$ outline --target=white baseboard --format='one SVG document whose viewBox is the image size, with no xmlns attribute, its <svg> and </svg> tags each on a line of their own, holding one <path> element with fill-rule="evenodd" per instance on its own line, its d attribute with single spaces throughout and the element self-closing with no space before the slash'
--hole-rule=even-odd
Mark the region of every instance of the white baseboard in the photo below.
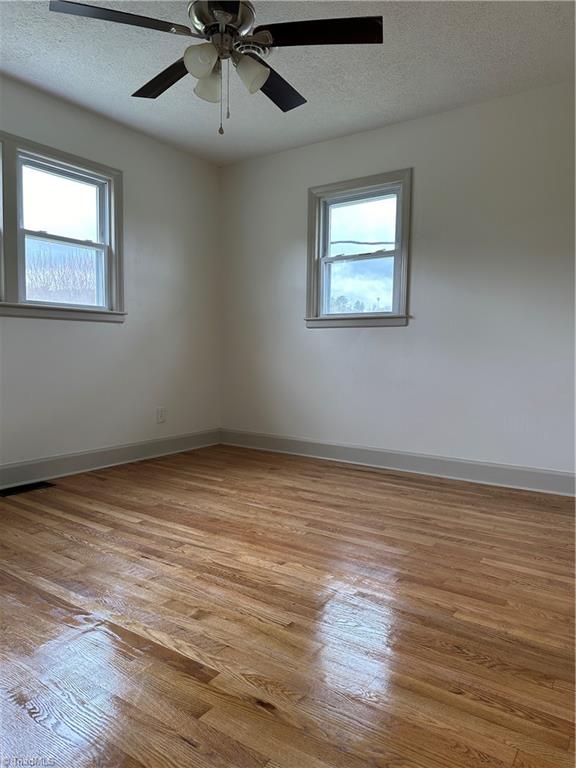
<svg viewBox="0 0 576 768">
<path fill-rule="evenodd" d="M 320 443 L 307 440 L 223 429 L 220 434 L 220 441 L 224 444 L 311 457 L 428 475 L 492 485 L 565 495 L 575 495 L 575 476 L 567 472 L 481 462 L 437 456 L 334 444 Z"/>
<path fill-rule="evenodd" d="M 295 438 L 223 429 L 214 430 L 77 453 L 0 466 L 0 488 L 4 488 L 57 478 L 63 476 L 186 451 L 217 444 L 222 444 L 311 457 L 473 482 L 571 496 L 575 494 L 575 476 L 570 473 L 551 470 L 481 462 L 437 456 L 317 442 Z"/>
<path fill-rule="evenodd" d="M 7 464 L 0 467 L 0 488 L 4 488 L 52 479 L 81 472 L 177 453 L 220 443 L 220 429 L 164 438 L 148 441 L 71 454 L 62 455 L 26 462 Z"/>
</svg>

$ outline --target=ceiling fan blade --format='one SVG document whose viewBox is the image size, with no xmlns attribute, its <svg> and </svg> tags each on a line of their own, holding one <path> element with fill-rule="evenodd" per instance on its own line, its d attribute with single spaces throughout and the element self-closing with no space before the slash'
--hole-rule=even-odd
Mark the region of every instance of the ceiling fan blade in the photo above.
<svg viewBox="0 0 576 768">
<path fill-rule="evenodd" d="M 287 112 L 306 103 L 306 99 L 265 61 L 255 54 L 250 53 L 246 54 L 270 70 L 270 74 L 261 90 L 270 100 L 284 112 Z"/>
<path fill-rule="evenodd" d="M 166 21 L 105 8 L 66 0 L 50 0 L 49 9 L 56 12 L 132 25 L 192 37 L 201 37 L 191 32 L 188 27 Z"/>
<path fill-rule="evenodd" d="M 306 45 L 347 44 L 366 44 L 383 42 L 383 18 L 380 16 L 302 21 L 281 23 L 257 26 L 254 30 L 254 34 L 264 30 L 272 35 L 274 47 Z"/>
<path fill-rule="evenodd" d="M 156 98 L 177 82 L 188 73 L 183 61 L 183 59 L 179 59 L 164 70 L 134 93 L 131 96 L 152 99 Z"/>
</svg>

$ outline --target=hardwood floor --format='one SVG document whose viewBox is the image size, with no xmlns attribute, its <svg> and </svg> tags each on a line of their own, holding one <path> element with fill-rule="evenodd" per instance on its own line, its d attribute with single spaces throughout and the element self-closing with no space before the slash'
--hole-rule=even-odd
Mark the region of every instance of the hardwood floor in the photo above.
<svg viewBox="0 0 576 768">
<path fill-rule="evenodd" d="M 50 488 L 0 499 L 1 765 L 8 766 L 255 768 L 573 768 L 573 710 L 572 625 L 573 501 L 569 499 L 221 446 L 60 479 Z"/>
</svg>

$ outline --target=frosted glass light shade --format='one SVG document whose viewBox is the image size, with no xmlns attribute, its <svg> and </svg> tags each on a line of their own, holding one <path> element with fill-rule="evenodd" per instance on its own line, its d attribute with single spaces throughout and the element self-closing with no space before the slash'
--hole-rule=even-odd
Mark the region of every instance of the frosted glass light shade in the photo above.
<svg viewBox="0 0 576 768">
<path fill-rule="evenodd" d="M 234 58 L 234 62 L 239 76 L 248 91 L 252 94 L 260 90 L 267 80 L 270 74 L 270 69 L 249 56 L 241 54 Z"/>
<path fill-rule="evenodd" d="M 208 77 L 211 73 L 218 59 L 218 53 L 215 47 L 211 42 L 189 46 L 186 50 L 183 58 L 185 67 L 190 74 L 198 79 Z"/>
<path fill-rule="evenodd" d="M 200 98 L 208 102 L 217 103 L 221 101 L 221 71 L 220 67 L 215 67 L 213 72 L 207 77 L 199 79 L 193 92 Z"/>
</svg>

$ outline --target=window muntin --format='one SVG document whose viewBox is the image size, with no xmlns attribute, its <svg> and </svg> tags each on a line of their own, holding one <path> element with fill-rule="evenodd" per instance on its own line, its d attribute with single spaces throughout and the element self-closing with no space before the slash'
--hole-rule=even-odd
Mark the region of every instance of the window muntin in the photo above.
<svg viewBox="0 0 576 768">
<path fill-rule="evenodd" d="M 312 189 L 309 194 L 309 277 L 307 324 L 311 327 L 342 325 L 406 325 L 407 269 L 411 170 L 405 170 Z"/>
<path fill-rule="evenodd" d="M 0 132 L 3 157 L 2 186 L 4 195 L 3 228 L 4 251 L 0 259 L 2 290 L 0 297 L 0 315 L 45 317 L 50 318 L 119 321 L 123 320 L 122 245 L 122 177 L 121 172 Z"/>
</svg>

